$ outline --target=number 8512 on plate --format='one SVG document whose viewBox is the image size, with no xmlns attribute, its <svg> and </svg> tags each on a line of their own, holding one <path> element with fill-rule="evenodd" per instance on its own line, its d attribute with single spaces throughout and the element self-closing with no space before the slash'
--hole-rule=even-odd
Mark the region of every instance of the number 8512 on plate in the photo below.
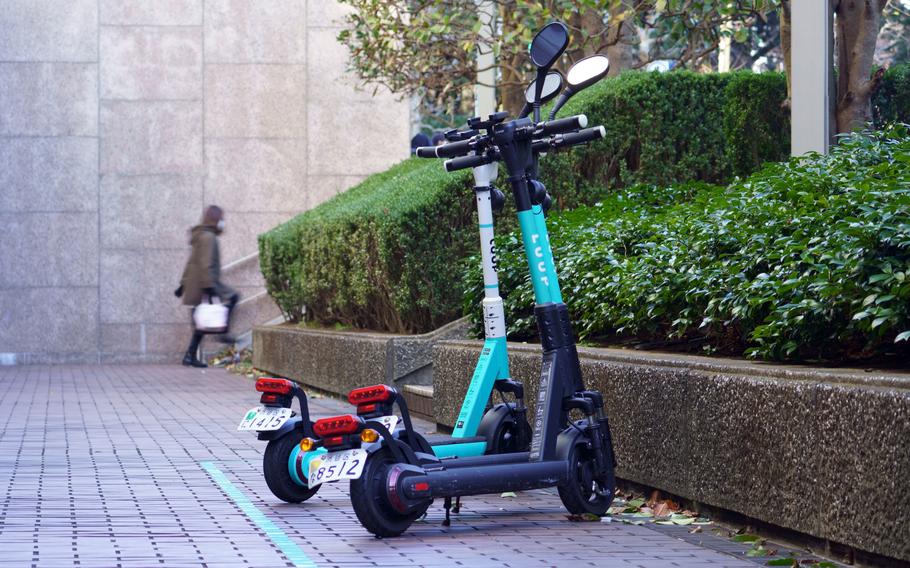
<svg viewBox="0 0 910 568">
<path fill-rule="evenodd" d="M 368 454 L 366 450 L 360 448 L 323 454 L 311 461 L 309 466 L 308 485 L 311 489 L 323 483 L 345 479 L 358 479 L 362 474 Z"/>
</svg>

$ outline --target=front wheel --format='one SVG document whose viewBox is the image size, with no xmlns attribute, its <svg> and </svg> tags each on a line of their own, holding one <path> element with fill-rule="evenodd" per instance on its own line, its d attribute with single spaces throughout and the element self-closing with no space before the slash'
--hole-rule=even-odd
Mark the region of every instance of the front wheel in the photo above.
<svg viewBox="0 0 910 568">
<path fill-rule="evenodd" d="M 413 522 L 424 515 L 431 501 L 413 513 L 402 513 L 393 508 L 387 499 L 386 486 L 389 469 L 397 462 L 389 447 L 385 447 L 368 457 L 366 465 L 361 477 L 350 481 L 350 495 L 354 512 L 364 528 L 379 538 L 399 536 L 408 529 Z"/>
<path fill-rule="evenodd" d="M 558 493 L 564 505 L 569 512 L 575 514 L 591 514 L 602 516 L 609 508 L 613 500 L 615 485 L 615 479 L 612 463 L 608 464 L 609 472 L 605 479 L 598 479 L 596 475 L 596 464 L 593 452 L 582 443 L 573 445 L 569 457 L 569 478 L 566 483 L 558 487 Z"/>
<path fill-rule="evenodd" d="M 510 416 L 501 421 L 494 431 L 492 438 L 488 443 L 488 454 L 502 454 L 527 451 L 529 447 L 532 434 L 530 426 L 525 418 L 524 414 L 520 414 L 516 417 Z"/>
<path fill-rule="evenodd" d="M 296 429 L 279 438 L 269 441 L 264 454 L 263 463 L 264 476 L 268 487 L 274 495 L 285 502 L 294 503 L 300 503 L 315 495 L 320 486 L 312 489 L 298 484 L 292 479 L 289 469 L 289 460 L 291 453 L 303 437 L 303 432 Z"/>
</svg>

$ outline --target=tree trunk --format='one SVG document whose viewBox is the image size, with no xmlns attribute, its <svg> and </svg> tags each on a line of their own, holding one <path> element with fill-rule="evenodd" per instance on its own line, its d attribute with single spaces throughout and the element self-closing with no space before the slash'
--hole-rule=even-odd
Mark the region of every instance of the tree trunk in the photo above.
<svg viewBox="0 0 910 568">
<path fill-rule="evenodd" d="M 524 105 L 525 82 L 530 80 L 515 72 L 516 69 L 521 69 L 523 61 L 519 58 L 527 54 L 508 54 L 501 51 L 500 58 L 500 80 L 498 88 L 500 107 L 514 117 L 520 112 Z M 517 12 L 515 0 L 498 1 L 500 22 L 502 27 L 501 36 L 504 37 L 518 26 L 514 20 Z"/>
<path fill-rule="evenodd" d="M 609 76 L 615 76 L 625 70 L 630 69 L 638 63 L 635 52 L 635 45 L 638 38 L 634 23 L 631 19 L 619 19 L 625 13 L 631 13 L 640 2 L 629 0 L 625 0 L 617 4 L 612 4 L 609 10 L 610 17 L 607 38 L 607 48 L 606 53 L 610 61 Z"/>
<path fill-rule="evenodd" d="M 838 70 L 837 83 L 836 108 L 835 114 L 838 134 L 859 129 L 872 120 L 871 105 L 871 96 L 880 81 L 881 73 L 870 75 L 878 34 L 883 22 L 882 14 L 887 0 L 832 0 L 836 24 L 835 38 Z"/>
<path fill-rule="evenodd" d="M 783 105 L 786 108 L 790 108 L 791 104 L 792 91 L 791 82 L 791 23 L 790 0 L 782 0 L 779 14 L 780 26 L 780 42 L 787 82 L 787 97 Z"/>
</svg>

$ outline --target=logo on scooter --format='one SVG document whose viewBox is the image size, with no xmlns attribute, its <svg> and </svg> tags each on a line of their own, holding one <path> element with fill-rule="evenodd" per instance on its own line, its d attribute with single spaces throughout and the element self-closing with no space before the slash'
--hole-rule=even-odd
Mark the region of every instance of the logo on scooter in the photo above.
<svg viewBox="0 0 910 568">
<path fill-rule="evenodd" d="M 544 286 L 549 286 L 545 261 L 541 260 L 536 265 L 537 270 L 542 274 L 539 278 Z M 535 257 L 541 259 L 544 257 L 543 252 L 543 246 L 538 245 L 534 248 L 533 253 Z M 537 245 L 540 238 L 539 234 L 536 233 L 531 235 L 531 240 L 532 244 Z"/>
</svg>

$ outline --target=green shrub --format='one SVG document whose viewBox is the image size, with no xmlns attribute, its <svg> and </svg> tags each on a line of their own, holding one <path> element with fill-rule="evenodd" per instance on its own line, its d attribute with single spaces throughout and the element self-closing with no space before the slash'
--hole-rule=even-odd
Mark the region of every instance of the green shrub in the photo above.
<svg viewBox="0 0 910 568">
<path fill-rule="evenodd" d="M 475 216 L 468 172 L 452 175 L 443 172 L 441 161 L 410 159 L 261 236 L 260 261 L 268 291 L 285 314 L 293 321 L 306 319 L 392 332 L 423 332 L 450 321 L 460 314 L 460 259 L 477 249 Z M 595 202 L 612 188 L 640 181 L 665 184 L 689 180 L 724 181 L 732 174 L 756 169 L 763 160 L 778 159 L 787 152 L 786 121 L 777 111 L 786 86 L 782 76 L 745 73 L 714 75 L 675 73 L 629 73 L 602 83 L 576 96 L 560 116 L 585 112 L 591 125 L 604 124 L 608 138 L 583 148 L 543 158 L 540 175 L 557 201 L 557 208 L 570 208 Z M 500 232 L 516 225 L 509 197 L 506 211 L 496 219 Z M 740 127 L 749 134 L 739 136 Z"/>
<path fill-rule="evenodd" d="M 910 123 L 910 62 L 893 66 L 885 72 L 879 87 L 873 96 L 872 102 L 874 121 L 879 128 L 889 123 Z"/>
<path fill-rule="evenodd" d="M 475 243 L 475 217 L 469 172 L 454 175 L 445 173 L 437 160 L 421 160 L 414 158 L 403 162 L 259 237 L 260 261 L 268 291 L 285 314 L 295 321 L 305 318 L 323 323 L 341 323 L 358 327 L 399 332 L 420 332 L 432 329 L 457 317 L 460 298 L 458 262 Z"/>
<path fill-rule="evenodd" d="M 593 203 L 610 189 L 640 183 L 663 185 L 694 180 L 716 183 L 728 181 L 731 176 L 752 173 L 765 162 L 786 159 L 789 153 L 789 115 L 780 107 L 786 96 L 786 78 L 778 73 L 756 74 L 745 72 L 722 74 L 699 74 L 683 71 L 667 73 L 627 72 L 616 78 L 605 81 L 577 95 L 560 114 L 586 113 L 591 125 L 603 124 L 607 130 L 605 139 L 579 149 L 546 158 L 541 164 L 541 177 L 563 209 L 574 203 Z"/>
<path fill-rule="evenodd" d="M 724 187 L 696 183 L 666 188 L 640 185 L 613 193 L 597 205 L 553 216 L 551 237 L 566 300 L 573 315 L 576 331 L 583 338 L 630 337 L 642 340 L 699 340 L 711 350 L 774 359 L 844 359 L 869 356 L 887 349 L 895 340 L 910 337 L 910 135 L 906 126 L 896 126 L 884 132 L 855 134 L 843 139 L 829 156 L 813 156 L 768 165 L 757 174 Z M 512 234 L 499 237 L 499 274 L 506 299 L 508 327 L 513 338 L 533 336 L 533 294 L 519 240 Z M 480 271 L 472 258 L 465 279 L 467 314 L 478 317 Z"/>
</svg>

